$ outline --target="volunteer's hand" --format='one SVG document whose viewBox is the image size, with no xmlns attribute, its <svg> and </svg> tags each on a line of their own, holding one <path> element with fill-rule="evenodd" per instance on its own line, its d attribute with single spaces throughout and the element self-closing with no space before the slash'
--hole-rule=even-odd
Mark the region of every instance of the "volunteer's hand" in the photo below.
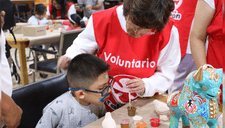
<svg viewBox="0 0 225 128">
<path fill-rule="evenodd" d="M 143 80 L 139 78 L 135 79 L 132 79 L 126 82 L 127 89 L 128 87 L 129 89 L 129 90 L 131 93 L 134 92 L 140 95 L 144 94 L 145 90 L 145 88 Z"/>
<path fill-rule="evenodd" d="M 8 128 L 17 128 L 19 126 L 22 114 L 22 109 L 17 105 L 15 104 L 10 106 L 10 111 L 7 112 L 7 114 L 2 115 L 3 120 L 5 124 L 7 127 Z"/>
<path fill-rule="evenodd" d="M 1 29 L 3 27 L 5 22 L 4 21 L 5 11 L 1 11 Z"/>
<path fill-rule="evenodd" d="M 92 5 L 87 5 L 85 8 L 90 11 L 92 10 Z"/>
<path fill-rule="evenodd" d="M 65 56 L 61 56 L 58 61 L 58 68 L 64 69 L 64 70 L 68 68 L 69 62 L 70 64 L 71 59 Z"/>
</svg>

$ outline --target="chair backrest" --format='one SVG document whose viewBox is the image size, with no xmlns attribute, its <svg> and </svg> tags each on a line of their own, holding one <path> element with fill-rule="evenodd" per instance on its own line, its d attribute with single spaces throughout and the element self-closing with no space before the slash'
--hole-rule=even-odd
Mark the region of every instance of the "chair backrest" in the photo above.
<svg viewBox="0 0 225 128">
<path fill-rule="evenodd" d="M 64 55 L 68 47 L 72 44 L 74 40 L 85 28 L 80 28 L 82 29 L 78 29 L 67 31 L 65 31 L 61 32 L 60 39 L 59 54 L 59 56 Z"/>
<path fill-rule="evenodd" d="M 68 85 L 66 82 L 66 76 L 65 74 L 61 74 L 56 76 L 46 79 L 36 82 L 17 88 L 13 90 L 12 97 L 15 102 L 18 106 L 20 106 L 23 111 L 23 112 L 19 128 L 34 128 L 41 117 L 42 115 L 42 111 L 45 106 L 57 97 L 64 93 L 64 92 L 68 91 Z"/>
</svg>

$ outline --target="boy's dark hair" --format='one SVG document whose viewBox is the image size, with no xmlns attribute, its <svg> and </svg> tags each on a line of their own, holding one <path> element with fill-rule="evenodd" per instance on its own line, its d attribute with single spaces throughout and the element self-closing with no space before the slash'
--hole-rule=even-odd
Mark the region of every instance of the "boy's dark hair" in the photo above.
<svg viewBox="0 0 225 128">
<path fill-rule="evenodd" d="M 124 12 L 123 11 L 124 16 L 128 16 L 129 14 L 129 19 L 136 25 L 142 28 L 157 29 L 159 32 L 165 27 L 169 20 L 171 13 L 174 9 L 174 1 L 172 0 L 124 0 L 123 8 Z"/>
<path fill-rule="evenodd" d="M 35 5 L 34 10 L 34 14 L 43 15 L 47 10 L 45 5 L 40 3 L 40 4 Z"/>
<path fill-rule="evenodd" d="M 55 0 L 59 5 L 60 3 L 61 10 L 60 8 L 61 14 L 61 19 L 65 19 L 65 14 L 66 16 L 65 12 L 66 14 L 67 3 L 66 5 L 67 1 L 68 0 Z M 53 19 L 55 19 L 57 16 L 57 10 L 54 6 L 52 3 L 52 7 L 51 15 L 53 15 Z M 53 4 L 53 0 L 52 1 Z"/>
<path fill-rule="evenodd" d="M 84 22 L 79 15 L 80 14 L 70 14 L 72 15 L 68 15 L 70 16 L 68 17 L 71 24 L 72 22 L 72 24 L 76 23 L 80 26 L 82 27 L 80 28 L 85 28 L 85 23 Z"/>
<path fill-rule="evenodd" d="M 71 61 L 68 67 L 67 76 L 67 81 L 70 87 L 75 88 L 80 88 L 89 89 L 89 88 L 95 81 L 99 76 L 100 75 L 108 70 L 110 66 L 105 61 L 98 57 L 94 55 L 90 54 L 83 53 L 74 57 Z"/>
</svg>

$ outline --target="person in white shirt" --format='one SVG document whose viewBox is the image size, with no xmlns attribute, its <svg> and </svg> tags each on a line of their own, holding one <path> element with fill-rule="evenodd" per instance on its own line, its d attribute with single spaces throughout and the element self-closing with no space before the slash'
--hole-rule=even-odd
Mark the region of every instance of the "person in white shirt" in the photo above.
<svg viewBox="0 0 225 128">
<path fill-rule="evenodd" d="M 59 59 L 58 66 L 63 69 L 67 69 L 68 64 L 73 57 L 82 53 L 97 53 L 97 56 L 101 58 L 110 64 L 111 70 L 109 71 L 109 75 L 114 77 L 115 81 L 112 86 L 112 92 L 110 93 L 110 97 L 106 104 L 107 111 L 112 111 L 129 102 L 128 96 L 130 91 L 132 100 L 140 96 L 150 97 L 158 93 L 164 93 L 172 84 L 175 76 L 175 72 L 180 62 L 181 55 L 180 50 L 179 37 L 177 29 L 173 24 L 173 20 L 169 20 L 174 7 L 174 2 L 171 0 L 166 1 L 164 0 L 124 0 L 124 4 L 106 10 L 94 12 L 90 18 L 85 30 L 76 38 L 71 46 L 67 49 L 66 54 Z"/>
<path fill-rule="evenodd" d="M 5 125 L 10 128 L 15 128 L 19 126 L 21 117 L 22 115 L 22 109 L 18 106 L 15 103 L 11 97 L 12 93 L 12 81 L 11 74 L 8 61 L 7 60 L 5 53 L 5 42 L 6 42 L 4 34 L 2 30 L 2 29 L 0 29 L 0 78 L 1 96 L 1 120 L 2 118 L 1 127 L 2 127 Z M 4 24 L 4 20 L 5 12 L 3 11 L 1 11 L 1 27 L 2 28 Z"/>
</svg>

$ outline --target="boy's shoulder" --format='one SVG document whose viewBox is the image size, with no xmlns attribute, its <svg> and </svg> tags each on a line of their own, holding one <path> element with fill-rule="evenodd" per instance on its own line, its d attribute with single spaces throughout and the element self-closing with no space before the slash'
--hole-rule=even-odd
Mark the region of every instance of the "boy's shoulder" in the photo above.
<svg viewBox="0 0 225 128">
<path fill-rule="evenodd" d="M 57 113 L 63 111 L 63 109 L 66 109 L 70 104 L 67 103 L 71 103 L 71 96 L 70 91 L 68 91 L 59 96 L 51 102 L 45 107 L 43 111 L 46 111 L 47 109 L 51 109 L 55 111 Z"/>
</svg>

